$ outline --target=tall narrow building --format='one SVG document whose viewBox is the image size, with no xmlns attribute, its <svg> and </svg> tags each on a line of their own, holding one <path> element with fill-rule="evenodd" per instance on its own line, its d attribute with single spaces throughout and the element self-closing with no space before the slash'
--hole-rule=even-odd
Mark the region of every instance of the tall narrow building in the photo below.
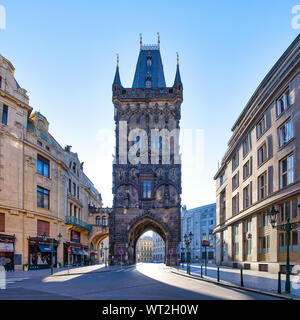
<svg viewBox="0 0 300 320">
<path fill-rule="evenodd" d="M 140 41 L 140 50 L 133 83 L 131 88 L 124 88 L 121 83 L 118 60 L 114 81 L 112 85 L 116 139 L 116 152 L 113 167 L 113 194 L 114 198 L 113 211 L 110 217 L 110 264 L 120 264 L 122 254 L 122 262 L 129 264 L 136 263 L 136 244 L 139 238 L 145 231 L 152 230 L 157 233 L 165 240 L 166 260 L 167 265 L 174 265 L 178 263 L 176 249 L 180 244 L 181 174 L 181 167 L 179 154 L 178 137 L 183 89 L 180 75 L 178 59 L 174 85 L 170 87 L 166 86 L 160 50 L 159 39 L 157 45 L 143 45 Z"/>
</svg>

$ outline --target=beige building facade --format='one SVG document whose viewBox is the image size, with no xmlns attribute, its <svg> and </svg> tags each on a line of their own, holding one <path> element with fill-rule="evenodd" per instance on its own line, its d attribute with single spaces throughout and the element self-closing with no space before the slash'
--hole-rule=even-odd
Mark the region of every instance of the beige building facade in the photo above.
<svg viewBox="0 0 300 320">
<path fill-rule="evenodd" d="M 33 112 L 33 108 L 29 104 L 29 98 L 26 91 L 19 86 L 14 76 L 15 69 L 7 59 L 0 55 L 0 204 L 0 264 L 4 265 L 7 270 L 11 269 L 18 270 L 27 265 L 32 269 L 37 268 L 49 267 L 52 255 L 54 265 L 79 264 L 88 264 L 96 250 L 91 247 L 91 236 L 101 232 L 94 229 L 92 224 L 96 225 L 95 216 L 89 212 L 91 207 L 96 208 L 101 208 L 102 204 L 101 196 L 83 171 L 83 163 L 80 163 L 77 153 L 73 153 L 70 146 L 61 147 L 49 131 L 49 124 L 45 116 L 37 112 Z"/>
<path fill-rule="evenodd" d="M 136 262 L 152 262 L 153 260 L 153 254 L 152 256 L 153 248 L 153 241 L 152 237 L 147 236 L 143 236 L 145 237 L 141 237 L 137 242 L 136 247 Z"/>
<path fill-rule="evenodd" d="M 278 231 L 271 226 L 268 217 L 268 213 L 273 206 L 279 211 L 277 224 L 285 224 L 288 215 L 293 223 L 300 220 L 300 121 L 300 36 L 298 36 L 266 76 L 252 96 L 233 126 L 231 137 L 220 167 L 214 178 L 217 184 L 216 197 L 217 195 L 216 225 L 214 232 L 217 238 L 216 247 L 216 259 L 218 264 L 270 272 L 284 271 L 286 262 L 286 236 L 285 232 Z M 291 231 L 290 259 L 292 265 L 300 264 L 300 249 L 299 244 L 300 229 Z"/>
</svg>

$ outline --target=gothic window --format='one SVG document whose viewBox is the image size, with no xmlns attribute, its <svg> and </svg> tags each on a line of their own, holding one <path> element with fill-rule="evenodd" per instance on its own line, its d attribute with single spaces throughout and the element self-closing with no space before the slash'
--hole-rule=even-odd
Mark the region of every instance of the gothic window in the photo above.
<svg viewBox="0 0 300 320">
<path fill-rule="evenodd" d="M 151 180 L 143 180 L 143 198 L 151 198 Z"/>
<path fill-rule="evenodd" d="M 100 217 L 98 215 L 96 218 L 96 225 L 98 225 L 99 227 L 100 223 Z"/>
<path fill-rule="evenodd" d="M 103 226 L 107 226 L 107 218 L 108 217 L 104 216 L 102 218 L 102 224 Z"/>
</svg>

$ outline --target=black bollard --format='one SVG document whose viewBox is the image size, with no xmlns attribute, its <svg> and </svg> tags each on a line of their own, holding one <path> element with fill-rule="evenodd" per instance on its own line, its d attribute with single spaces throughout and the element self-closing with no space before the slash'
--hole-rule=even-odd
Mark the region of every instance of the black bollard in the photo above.
<svg viewBox="0 0 300 320">
<path fill-rule="evenodd" d="M 241 267 L 240 272 L 240 286 L 243 287 L 244 286 L 243 275 L 243 270 Z"/>
<path fill-rule="evenodd" d="M 217 281 L 220 282 L 220 276 L 219 267 L 217 267 Z"/>
<path fill-rule="evenodd" d="M 278 275 L 278 291 L 277 291 L 280 295 L 281 293 L 281 273 L 279 270 Z"/>
<path fill-rule="evenodd" d="M 203 274 L 202 265 L 201 266 L 201 278 L 203 278 Z"/>
</svg>

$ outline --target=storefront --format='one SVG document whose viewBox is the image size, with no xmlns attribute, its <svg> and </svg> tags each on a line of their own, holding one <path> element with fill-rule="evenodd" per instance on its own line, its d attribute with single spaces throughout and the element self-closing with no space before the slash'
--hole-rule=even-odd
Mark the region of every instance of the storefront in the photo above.
<svg viewBox="0 0 300 320">
<path fill-rule="evenodd" d="M 0 234 L 0 266 L 4 266 L 5 270 L 7 271 L 14 270 L 14 255 L 15 249 L 14 251 L 15 240 L 15 236 L 6 235 L 4 234 Z"/>
<path fill-rule="evenodd" d="M 68 265 L 69 264 L 74 266 L 83 265 L 87 265 L 89 264 L 89 260 L 88 247 L 83 245 L 79 243 L 71 242 L 68 242 L 64 243 L 64 265 Z M 69 248 L 71 248 L 70 252 L 69 254 Z"/>
<path fill-rule="evenodd" d="M 28 263 L 29 265 L 29 269 L 40 269 L 47 268 L 51 267 L 51 258 L 53 262 L 53 266 L 56 267 L 57 265 L 57 253 L 58 241 L 53 239 L 53 248 L 52 245 L 52 239 L 49 239 L 46 241 L 39 237 L 34 237 L 36 238 L 29 238 L 29 259 Z"/>
</svg>

